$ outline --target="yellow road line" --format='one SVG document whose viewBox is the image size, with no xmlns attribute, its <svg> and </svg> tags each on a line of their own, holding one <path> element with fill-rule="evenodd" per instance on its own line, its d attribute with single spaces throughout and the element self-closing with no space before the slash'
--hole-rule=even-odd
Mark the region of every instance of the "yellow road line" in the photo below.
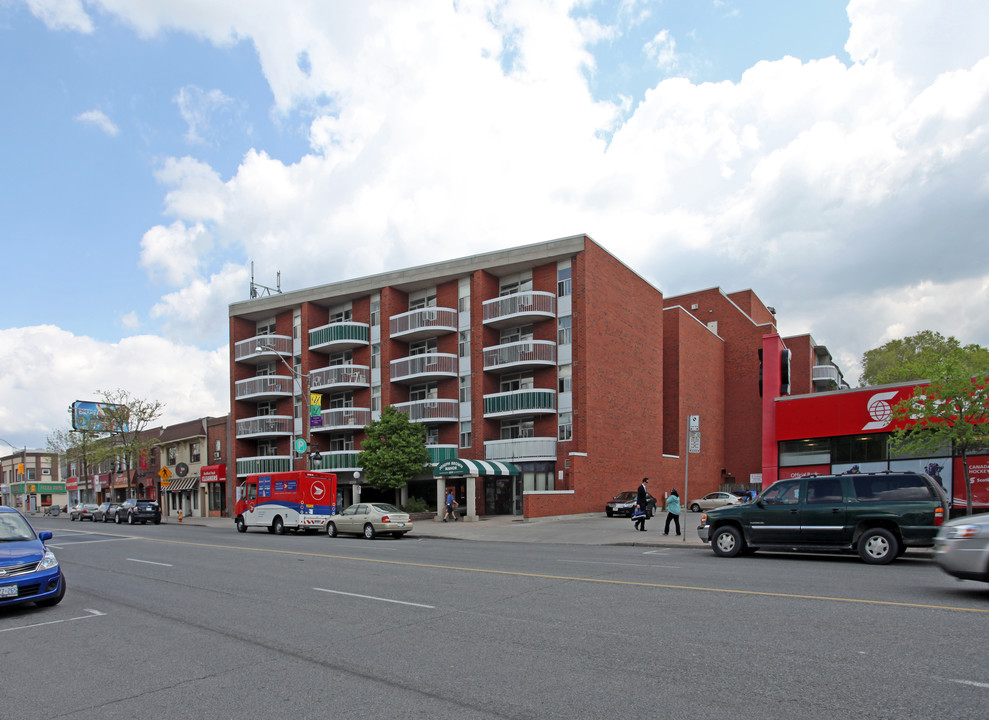
<svg viewBox="0 0 989 720">
<path fill-rule="evenodd" d="M 827 596 L 822 596 L 695 586 L 608 579 L 588 578 L 465 567 L 372 558 L 367 558 L 266 548 L 250 548 L 154 538 L 134 538 L 158 542 L 208 548 L 271 553 L 393 565 L 521 577 L 591 583 L 731 594 L 794 599 L 814 600 L 907 608 L 942 610 L 981 613 L 989 613 L 989 608 L 974 608 Z"/>
</svg>

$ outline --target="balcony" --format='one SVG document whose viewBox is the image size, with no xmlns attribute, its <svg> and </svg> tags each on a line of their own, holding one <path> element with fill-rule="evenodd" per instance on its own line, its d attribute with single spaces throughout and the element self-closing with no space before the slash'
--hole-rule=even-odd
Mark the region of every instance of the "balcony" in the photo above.
<svg viewBox="0 0 989 720">
<path fill-rule="evenodd" d="M 433 423 L 438 422 L 455 422 L 459 420 L 458 400 L 434 398 L 395 404 L 394 408 L 406 414 L 411 422 Z"/>
<path fill-rule="evenodd" d="M 425 353 L 395 360 L 390 363 L 390 378 L 392 382 L 399 382 L 407 384 L 458 377 L 458 358 L 455 354 L 435 353 Z"/>
<path fill-rule="evenodd" d="M 338 472 L 345 471 L 356 471 L 361 469 L 358 463 L 358 451 L 349 450 L 345 451 L 320 451 L 320 459 L 310 461 L 310 470 Z"/>
<path fill-rule="evenodd" d="M 427 445 L 427 449 L 430 457 L 429 464 L 435 464 L 457 458 L 458 448 L 456 445 Z"/>
<path fill-rule="evenodd" d="M 529 388 L 493 394 L 484 396 L 484 416 L 493 418 L 540 414 L 551 414 L 556 412 L 556 391 L 552 389 Z"/>
<path fill-rule="evenodd" d="M 322 426 L 314 426 L 310 427 L 311 432 L 346 431 L 362 430 L 367 425 L 371 423 L 371 412 L 369 408 L 345 407 L 347 408 L 334 408 L 322 411 L 320 415 L 322 422 Z"/>
<path fill-rule="evenodd" d="M 492 460 L 513 462 L 524 461 L 555 461 L 557 440 L 553 437 L 532 437 L 505 440 L 485 441 L 485 460 Z"/>
<path fill-rule="evenodd" d="M 390 338 L 409 342 L 425 338 L 437 337 L 442 334 L 457 332 L 458 328 L 458 314 L 455 309 L 435 307 L 417 308 L 405 313 L 392 316 L 389 322 Z"/>
<path fill-rule="evenodd" d="M 555 293 L 535 291 L 527 291 L 503 296 L 483 302 L 483 324 L 499 328 L 530 324 L 549 319 L 556 319 L 556 298 Z"/>
<path fill-rule="evenodd" d="M 485 371 L 504 372 L 512 372 L 556 365 L 556 343 L 551 341 L 528 340 L 483 348 L 483 367 Z"/>
<path fill-rule="evenodd" d="M 817 389 L 839 388 L 842 379 L 841 375 L 837 367 L 833 365 L 820 365 L 812 367 L 812 381 Z"/>
<path fill-rule="evenodd" d="M 293 378 L 288 376 L 268 375 L 236 381 L 235 386 L 235 400 L 268 400 L 293 396 Z"/>
<path fill-rule="evenodd" d="M 240 419 L 236 421 L 236 438 L 241 439 L 268 437 L 289 436 L 293 435 L 293 418 L 289 416 L 267 415 Z"/>
<path fill-rule="evenodd" d="M 309 350 L 325 353 L 333 353 L 366 346 L 369 344 L 369 324 L 348 321 L 331 323 L 309 331 Z"/>
<path fill-rule="evenodd" d="M 238 458 L 236 461 L 236 472 L 237 476 L 244 476 L 252 474 L 258 474 L 278 472 L 285 472 L 291 470 L 291 459 L 286 456 L 261 456 L 257 457 L 252 457 Z"/>
<path fill-rule="evenodd" d="M 235 361 L 256 364 L 264 362 L 277 361 L 279 357 L 286 356 L 291 358 L 293 354 L 293 341 L 291 337 L 276 335 L 260 335 L 236 343 L 234 347 Z"/>
<path fill-rule="evenodd" d="M 312 371 L 309 376 L 309 386 L 311 391 L 341 388 L 366 388 L 370 386 L 370 372 L 368 366 L 354 365 L 338 365 L 319 369 Z"/>
</svg>

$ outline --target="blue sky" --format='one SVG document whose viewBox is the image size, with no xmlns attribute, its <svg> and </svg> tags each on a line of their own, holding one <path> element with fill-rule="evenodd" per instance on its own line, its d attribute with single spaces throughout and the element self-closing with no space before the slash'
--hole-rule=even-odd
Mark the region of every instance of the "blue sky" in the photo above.
<svg viewBox="0 0 989 720">
<path fill-rule="evenodd" d="M 0 438 L 35 447 L 67 422 L 66 406 L 118 387 L 166 402 L 165 424 L 228 411 L 226 315 L 229 303 L 247 298 L 251 260 L 259 283 L 272 285 L 279 270 L 286 290 L 579 233 L 589 234 L 668 295 L 719 285 L 728 292 L 750 288 L 777 309 L 783 334 L 810 333 L 829 348 L 854 382 L 861 353 L 892 338 L 928 329 L 989 345 L 986 156 L 989 151 L 989 4 L 971 0 L 850 1 L 627 0 L 623 2 L 525 1 L 259 3 L 206 0 L 186 6 L 162 0 L 0 0 L 0 168 L 5 300 L 0 329 Z"/>
</svg>

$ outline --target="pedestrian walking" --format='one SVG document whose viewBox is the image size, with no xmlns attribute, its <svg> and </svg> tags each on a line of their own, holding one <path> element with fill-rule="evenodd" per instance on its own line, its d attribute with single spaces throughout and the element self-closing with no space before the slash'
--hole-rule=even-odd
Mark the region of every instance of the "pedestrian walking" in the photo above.
<svg viewBox="0 0 989 720">
<path fill-rule="evenodd" d="M 666 503 L 667 516 L 665 526 L 664 535 L 668 535 L 671 522 L 675 523 L 676 533 L 677 537 L 681 535 L 680 521 L 679 517 L 681 510 L 680 498 L 676 489 L 672 487 L 671 493 Z"/>
<path fill-rule="evenodd" d="M 636 531 L 646 531 L 645 524 L 647 517 L 648 494 L 647 489 L 648 478 L 643 478 L 641 483 L 637 490 L 636 506 L 633 515 L 633 526 Z"/>
<path fill-rule="evenodd" d="M 445 501 L 445 513 L 443 518 L 443 522 L 447 522 L 448 518 L 455 521 L 457 520 L 454 510 L 456 502 L 452 487 L 447 487 L 447 495 Z"/>
</svg>

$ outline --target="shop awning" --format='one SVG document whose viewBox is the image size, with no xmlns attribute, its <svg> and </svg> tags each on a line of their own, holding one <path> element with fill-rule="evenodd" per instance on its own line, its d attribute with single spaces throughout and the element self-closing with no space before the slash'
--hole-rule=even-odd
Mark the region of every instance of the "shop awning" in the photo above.
<svg viewBox="0 0 989 720">
<path fill-rule="evenodd" d="M 167 490 L 169 492 L 178 492 L 191 490 L 196 486 L 200 479 L 199 476 L 187 476 L 189 477 L 180 478 L 176 477 L 171 479 L 168 487 L 163 487 L 163 490 Z"/>
<path fill-rule="evenodd" d="M 520 471 L 514 464 L 505 462 L 485 460 L 452 459 L 439 463 L 434 470 L 434 477 L 453 476 L 512 476 L 519 475 Z"/>
</svg>

